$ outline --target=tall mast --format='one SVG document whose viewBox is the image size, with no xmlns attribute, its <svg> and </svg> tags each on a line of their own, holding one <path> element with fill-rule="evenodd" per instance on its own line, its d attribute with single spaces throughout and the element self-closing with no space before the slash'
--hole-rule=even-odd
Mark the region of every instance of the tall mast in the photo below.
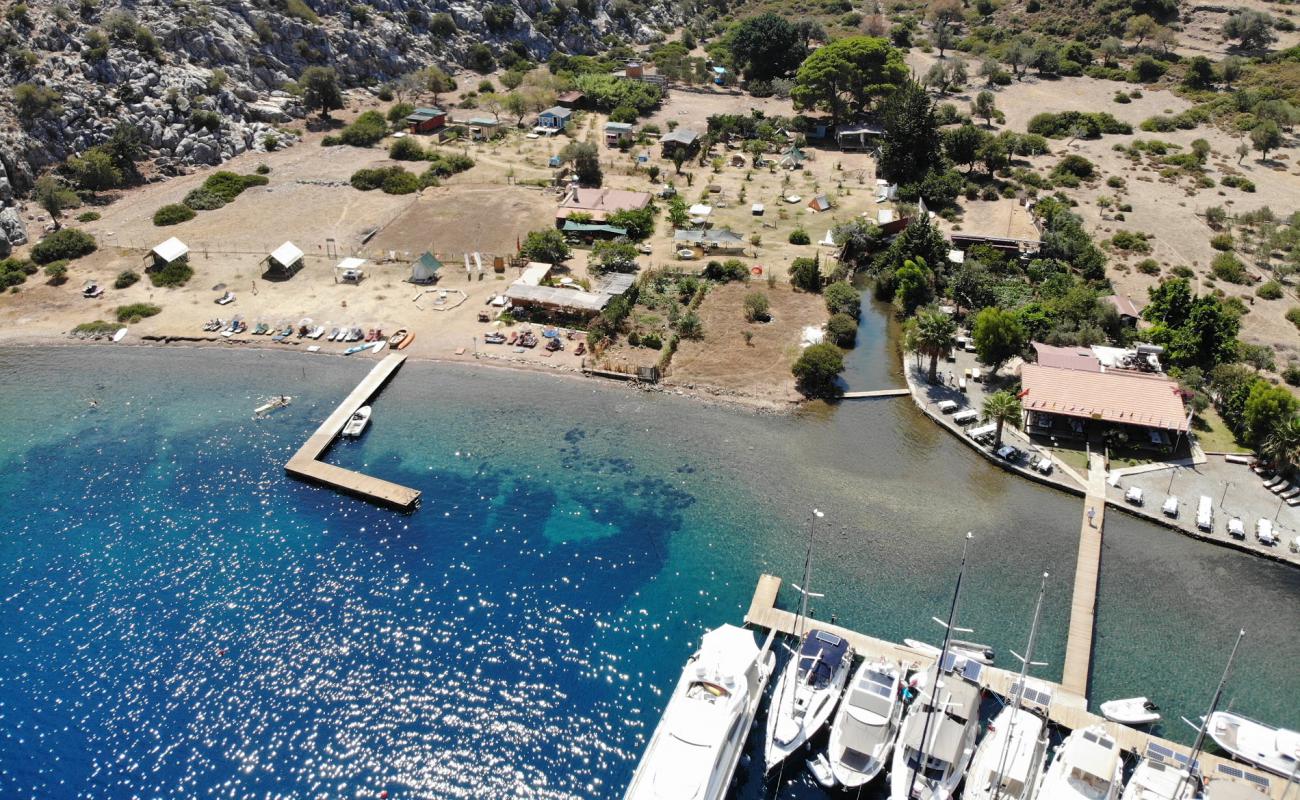
<svg viewBox="0 0 1300 800">
<path fill-rule="evenodd" d="M 1229 677 L 1233 663 L 1245 633 L 1245 629 L 1240 629 L 1220 681 L 1212 698 L 1209 710 L 1201 722 L 1189 759 L 1188 768 L 1186 772 L 1180 775 L 1179 781 L 1175 789 L 1173 800 L 1181 800 L 1185 784 L 1192 781 L 1193 765 L 1202 750 L 1208 727 L 1210 718 L 1217 708 Z"/>
<path fill-rule="evenodd" d="M 948 651 L 958 609 L 969 545 L 973 535 L 968 531 L 964 540 L 961 561 L 948 616 L 947 623 L 943 623 L 945 630 L 944 641 L 937 661 L 934 683 L 928 688 L 930 696 L 929 709 L 923 712 L 925 716 L 919 746 L 917 762 L 923 770 L 928 756 L 926 751 L 931 721 L 936 709 L 938 697 L 938 686 L 942 672 L 942 665 Z M 908 773 L 907 796 L 911 797 L 914 784 L 916 770 L 908 763 Z"/>
<path fill-rule="evenodd" d="M 1026 686 L 1028 670 L 1031 665 L 1040 666 L 1044 664 L 1032 661 L 1046 588 L 1046 582 L 1049 574 L 1044 571 L 1028 640 L 1025 655 L 1021 657 L 1012 652 L 1022 663 L 1017 689 L 1013 696 L 1013 709 L 1020 710 Z M 1010 749 L 1012 738 L 1009 731 L 1004 743 L 996 774 L 994 800 L 1001 797 L 1002 779 Z M 1014 727 L 1015 721 L 1014 715 L 1009 727 Z"/>
</svg>

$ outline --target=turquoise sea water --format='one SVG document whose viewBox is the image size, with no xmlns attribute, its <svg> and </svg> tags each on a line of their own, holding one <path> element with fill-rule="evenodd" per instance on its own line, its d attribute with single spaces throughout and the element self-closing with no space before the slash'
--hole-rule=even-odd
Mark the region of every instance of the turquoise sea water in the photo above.
<svg viewBox="0 0 1300 800">
<path fill-rule="evenodd" d="M 364 439 L 331 450 L 330 460 L 424 490 L 424 508 L 406 516 L 285 478 L 282 463 L 370 366 L 370 362 L 279 353 L 115 348 L 0 350 L 0 599 L 0 797 L 425 797 L 618 798 L 682 666 L 706 626 L 740 621 L 761 571 L 797 577 L 810 507 L 828 512 L 816 535 L 816 614 L 888 638 L 937 638 L 929 616 L 943 613 L 964 532 L 976 533 L 961 621 L 998 650 L 1001 665 L 1023 644 L 1040 572 L 1052 572 L 1041 658 L 1047 677 L 1059 677 L 1079 515 L 1078 499 L 1022 482 L 988 465 L 898 400 L 813 408 L 794 417 L 755 416 L 588 381 L 409 362 L 375 403 L 375 419 Z M 1237 710 L 1299 727 L 1300 573 L 1201 544 L 1117 514 L 1108 516 L 1092 687 L 1095 698 L 1151 694 L 1173 720 L 1204 705 L 1238 625 L 1249 630 L 1229 693 Z M 882 317 L 868 314 L 848 378 L 857 389 L 897 384 Z M 259 396 L 293 394 L 294 405 L 261 422 L 250 419 Z M 781 797 L 821 797 L 804 774 L 791 768 Z M 774 796 L 751 775 L 734 794 L 745 799 Z M 1186 740 L 1189 733 L 1173 722 L 1165 734 Z"/>
</svg>

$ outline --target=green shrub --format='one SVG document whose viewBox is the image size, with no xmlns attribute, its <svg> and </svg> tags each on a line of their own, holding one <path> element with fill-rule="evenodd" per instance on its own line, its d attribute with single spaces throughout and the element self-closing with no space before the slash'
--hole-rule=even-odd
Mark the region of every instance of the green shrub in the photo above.
<svg viewBox="0 0 1300 800">
<path fill-rule="evenodd" d="M 1111 188 L 1120 189 L 1125 186 L 1125 182 L 1124 178 L 1120 176 L 1112 175 L 1106 179 L 1106 185 Z"/>
<path fill-rule="evenodd" d="M 1287 365 L 1283 370 L 1281 374 L 1283 379 L 1288 385 L 1295 386 L 1300 386 L 1300 366 L 1293 362 Z"/>
<path fill-rule="evenodd" d="M 810 237 L 806 230 L 801 227 L 793 230 L 789 235 L 788 240 L 790 244 L 799 245 L 808 245 L 810 242 Z"/>
<path fill-rule="evenodd" d="M 838 281 L 828 285 L 824 288 L 823 293 L 827 308 L 831 314 L 842 313 L 848 314 L 856 319 L 860 316 L 861 298 L 859 292 L 850 284 L 846 281 Z"/>
<path fill-rule="evenodd" d="M 413 193 L 421 190 L 421 182 L 418 176 L 404 170 L 399 170 L 388 175 L 384 180 L 381 186 L 382 191 L 387 194 L 402 195 Z"/>
<path fill-rule="evenodd" d="M 1113 102 L 1120 104 L 1128 104 L 1132 102 L 1130 96 L 1125 92 L 1116 92 L 1113 98 Z"/>
<path fill-rule="evenodd" d="M 1150 275 L 1158 275 L 1161 271 L 1159 263 L 1153 259 L 1148 258 L 1142 260 L 1136 265 L 1136 269 L 1143 274 Z"/>
<path fill-rule="evenodd" d="M 161 312 L 161 307 L 148 303 L 135 303 L 127 305 L 119 306 L 116 311 L 116 318 L 119 323 L 137 323 L 145 318 L 155 316 Z"/>
<path fill-rule="evenodd" d="M 745 296 L 743 302 L 744 318 L 749 322 L 765 322 L 770 320 L 770 301 L 766 294 L 759 292 L 751 292 Z"/>
<path fill-rule="evenodd" d="M 221 195 L 202 187 L 200 187 L 188 192 L 183 201 L 184 205 L 196 211 L 218 209 L 225 205 L 226 201 Z"/>
<path fill-rule="evenodd" d="M 91 322 L 80 323 L 73 327 L 73 333 L 93 335 L 111 335 L 120 327 L 120 323 L 109 322 L 101 320 L 95 320 Z"/>
<path fill-rule="evenodd" d="M 1238 189 L 1244 192 L 1253 193 L 1257 190 L 1254 182 L 1242 176 L 1236 175 L 1226 175 L 1219 181 L 1222 185 Z"/>
<path fill-rule="evenodd" d="M 418 141 L 410 136 L 394 140 L 389 150 L 389 157 L 395 160 L 415 161 L 423 160 L 427 157 L 425 151 Z"/>
<path fill-rule="evenodd" d="M 415 179 L 418 185 L 419 179 L 403 168 L 398 166 L 378 168 L 364 168 L 356 171 L 351 177 L 350 182 L 353 187 L 359 190 L 366 191 L 377 189 L 387 190 L 386 186 L 392 181 L 391 185 L 395 188 L 401 188 L 409 184 L 408 179 L 399 176 L 405 175 Z M 392 193 L 409 193 L 407 192 L 388 192 Z M 418 190 L 418 186 L 412 191 Z"/>
<path fill-rule="evenodd" d="M 254 172 L 258 175 L 266 175 L 271 172 L 271 168 L 267 164 L 263 163 L 259 163 Z"/>
<path fill-rule="evenodd" d="M 36 264 L 48 264 L 58 260 L 78 258 L 92 253 L 98 248 L 93 236 L 79 229 L 73 228 L 64 228 L 47 236 L 32 248 L 31 257 Z"/>
<path fill-rule="evenodd" d="M 1287 311 L 1285 315 L 1286 319 L 1298 328 L 1300 328 L 1300 307 L 1293 307 Z"/>
<path fill-rule="evenodd" d="M 1095 165 L 1088 159 L 1082 156 L 1072 154 L 1066 156 L 1057 164 L 1052 173 L 1053 178 L 1059 179 L 1062 177 L 1067 176 L 1085 180 L 1090 179 L 1095 176 Z"/>
<path fill-rule="evenodd" d="M 1231 251 L 1234 247 L 1234 241 L 1233 236 L 1229 233 L 1226 232 L 1217 234 L 1211 238 L 1210 243 L 1215 250 L 1224 251 Z"/>
<path fill-rule="evenodd" d="M 1236 284 L 1245 284 L 1249 282 L 1249 276 L 1243 263 L 1232 253 L 1223 252 L 1215 256 L 1211 263 L 1212 272 L 1216 278 Z"/>
<path fill-rule="evenodd" d="M 1036 115 L 1028 122 L 1027 129 L 1029 133 L 1051 138 L 1060 138 L 1077 135 L 1081 138 L 1094 139 L 1104 134 L 1116 134 L 1127 135 L 1132 133 L 1132 126 L 1116 119 L 1113 115 L 1103 112 L 1088 112 L 1069 111 L 1057 113 L 1045 112 Z"/>
<path fill-rule="evenodd" d="M 147 272 L 154 287 L 171 288 L 182 286 L 193 276 L 193 269 L 184 258 L 171 262 L 160 269 Z"/>
<path fill-rule="evenodd" d="M 233 202 L 245 189 L 255 186 L 266 185 L 270 180 L 264 176 L 255 174 L 243 175 L 224 170 L 214 173 L 205 180 L 202 188 L 221 197 L 226 203 Z"/>
<path fill-rule="evenodd" d="M 278 6 L 285 15 L 316 25 L 320 24 L 320 19 L 316 14 L 304 0 L 276 0 L 275 4 Z"/>
<path fill-rule="evenodd" d="M 1283 291 L 1279 282 L 1270 280 L 1259 285 L 1254 294 L 1262 299 L 1271 300 L 1281 299 L 1283 296 Z"/>
<path fill-rule="evenodd" d="M 191 112 L 189 123 L 191 127 L 195 129 L 202 129 L 214 132 L 220 129 L 222 121 L 221 116 L 214 111 L 201 109 L 197 109 Z"/>
<path fill-rule="evenodd" d="M 61 99 L 61 94 L 54 89 L 30 83 L 20 83 L 13 87 L 13 97 L 17 110 L 18 116 L 23 119 L 32 119 L 45 116 L 54 116 L 62 112 Z"/>
<path fill-rule="evenodd" d="M 194 218 L 197 214 L 193 209 L 183 204 L 168 204 L 158 209 L 153 216 L 153 223 L 157 226 L 168 226 L 178 224 Z"/>
<path fill-rule="evenodd" d="M 135 284 L 139 279 L 139 275 L 135 272 L 131 270 L 126 270 L 117 274 L 113 285 L 115 289 L 125 289 Z"/>
<path fill-rule="evenodd" d="M 831 316 L 826 325 L 826 334 L 829 341 L 842 348 L 850 348 L 855 346 L 858 329 L 858 321 L 849 314 L 837 313 Z"/>
<path fill-rule="evenodd" d="M 729 259 L 725 262 L 709 261 L 702 273 L 703 277 L 709 280 L 724 283 L 735 281 L 749 281 L 750 272 L 743 262 L 737 259 Z"/>
<path fill-rule="evenodd" d="M 69 261 L 65 259 L 61 259 L 47 264 L 44 268 L 44 272 L 49 279 L 49 283 L 53 285 L 60 285 L 66 282 L 68 269 Z"/>
<path fill-rule="evenodd" d="M 475 164 L 474 160 L 467 155 L 460 153 L 446 153 L 431 151 L 427 154 L 430 164 L 427 171 L 437 178 L 447 177 L 471 169 Z"/>
<path fill-rule="evenodd" d="M 337 136 L 327 137 L 321 142 L 325 146 L 339 144 L 360 147 L 370 147 L 382 140 L 388 134 L 388 127 L 386 119 L 380 112 L 371 110 L 362 114 L 352 123 L 343 129 Z"/>
<path fill-rule="evenodd" d="M 76 218 L 78 222 L 85 223 L 96 221 L 102 218 L 99 212 L 89 211 L 79 214 Z"/>
<path fill-rule="evenodd" d="M 25 282 L 28 276 L 35 273 L 38 268 L 31 261 L 25 261 L 10 257 L 0 260 L 0 289 L 13 288 Z"/>
<path fill-rule="evenodd" d="M 1151 248 L 1148 242 L 1148 236 L 1144 233 L 1125 230 L 1115 232 L 1110 243 L 1117 249 L 1129 252 L 1142 253 L 1149 253 Z"/>
<path fill-rule="evenodd" d="M 1195 271 L 1191 268 L 1185 265 L 1179 265 L 1172 268 L 1171 271 L 1174 276 L 1187 279 L 1191 279 L 1195 277 Z"/>
</svg>

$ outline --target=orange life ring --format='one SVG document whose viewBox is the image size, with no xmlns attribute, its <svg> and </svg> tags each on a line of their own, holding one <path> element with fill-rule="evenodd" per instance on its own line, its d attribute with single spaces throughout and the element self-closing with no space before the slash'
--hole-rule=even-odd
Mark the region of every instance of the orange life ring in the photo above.
<svg viewBox="0 0 1300 800">
<path fill-rule="evenodd" d="M 752 274 L 757 275 L 761 275 L 763 272 L 763 268 L 760 266 L 754 266 L 751 270 Z"/>
</svg>

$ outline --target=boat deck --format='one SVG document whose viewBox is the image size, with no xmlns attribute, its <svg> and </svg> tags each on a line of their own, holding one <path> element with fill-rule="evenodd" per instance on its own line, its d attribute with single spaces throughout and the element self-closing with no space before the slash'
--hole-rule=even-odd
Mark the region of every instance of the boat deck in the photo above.
<svg viewBox="0 0 1300 800">
<path fill-rule="evenodd" d="M 406 354 L 393 353 L 381 360 L 290 459 L 285 466 L 286 472 L 296 478 L 325 485 L 378 503 L 410 511 L 418 506 L 421 495 L 419 491 L 384 480 L 322 462 L 320 458 L 338 437 L 351 416 L 383 387 L 406 359 Z"/>
<path fill-rule="evenodd" d="M 1143 754 L 1150 742 L 1185 756 L 1191 754 L 1188 747 L 1105 719 L 1088 711 L 1086 698 L 1057 683 L 1031 677 L 1030 684 L 1045 687 L 1054 694 L 1048 715 L 1054 723 L 1071 730 L 1093 726 L 1103 727 L 1125 752 Z M 774 575 L 762 574 L 759 579 L 745 618 L 747 624 L 792 636 L 795 630 L 796 613 L 776 607 L 782 579 Z M 909 647 L 818 620 L 812 623 L 817 628 L 841 636 L 850 642 L 858 656 L 869 658 L 883 658 L 922 668 L 932 665 L 934 657 Z M 1273 777 L 1235 761 L 1203 752 L 1199 758 L 1205 776 L 1213 778 L 1218 776 L 1217 767 L 1221 764 L 1230 765 L 1243 773 L 1257 775 L 1270 786 L 1267 796 L 1281 800 L 1285 791 L 1285 779 Z M 1004 697 L 1009 696 L 1019 676 L 1018 672 L 992 667 L 984 667 L 980 681 L 987 690 Z"/>
</svg>

